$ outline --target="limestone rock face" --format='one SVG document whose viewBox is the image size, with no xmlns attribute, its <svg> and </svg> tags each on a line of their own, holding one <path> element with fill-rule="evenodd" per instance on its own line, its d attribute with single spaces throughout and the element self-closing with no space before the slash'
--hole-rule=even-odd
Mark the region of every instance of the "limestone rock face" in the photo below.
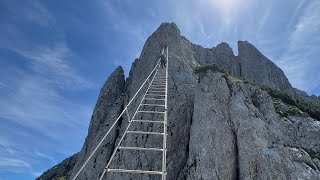
<svg viewBox="0 0 320 180">
<path fill-rule="evenodd" d="M 320 106 L 320 96 L 316 97 L 318 96 L 312 95 L 310 96 L 305 92 L 296 88 L 293 88 L 294 94 L 294 95 L 296 98 L 300 98 L 314 105 L 319 106 Z"/>
<path fill-rule="evenodd" d="M 86 138 L 83 146 L 79 154 L 77 162 L 72 170 L 73 174 L 68 173 L 66 177 L 73 177 L 80 168 L 90 154 L 110 127 L 112 123 L 117 117 L 123 109 L 124 103 L 124 99 L 121 95 L 124 90 L 125 86 L 125 79 L 123 70 L 121 67 L 117 67 L 114 71 L 108 78 L 103 86 L 100 91 L 99 97 L 92 115 L 88 132 L 88 136 Z M 90 171 L 85 171 L 79 175 L 79 179 L 96 179 L 102 168 L 105 164 L 105 158 L 109 156 L 112 152 L 114 145 L 115 137 L 118 137 L 119 131 L 117 126 L 110 134 L 106 140 L 107 143 L 103 145 L 106 151 L 99 151 L 92 157 L 92 161 L 89 161 L 87 166 L 92 168 Z"/>
<path fill-rule="evenodd" d="M 216 47 L 209 49 L 202 48 L 201 46 L 192 44 L 192 50 L 193 56 L 198 63 L 202 65 L 205 64 L 216 64 L 228 71 L 231 75 L 248 79 L 253 80 L 257 82 L 286 92 L 292 94 L 294 93 L 293 89 L 291 85 L 281 69 L 276 66 L 273 62 L 268 59 L 252 45 L 246 41 L 238 41 L 238 56 L 235 56 L 232 50 L 228 44 L 224 42 L 217 45 Z"/>
<path fill-rule="evenodd" d="M 319 165 L 316 165 L 319 161 L 314 152 L 319 152 L 320 132 L 320 123 L 309 118 L 296 116 L 282 117 L 277 114 L 274 107 L 273 100 L 266 92 L 261 90 L 257 87 L 242 83 L 230 77 L 225 79 L 220 73 L 207 72 L 200 80 L 197 84 L 195 90 L 193 121 L 190 131 L 189 154 L 187 163 L 179 178 L 182 179 L 320 179 Z"/>
<path fill-rule="evenodd" d="M 123 67 L 117 67 L 114 71 L 108 78 L 102 87 L 99 94 L 97 102 L 92 115 L 88 132 L 88 134 L 96 135 L 95 134 L 105 119 L 106 116 L 122 93 L 124 89 L 125 85 L 125 81 L 124 72 L 122 68 Z"/>
<path fill-rule="evenodd" d="M 274 63 L 269 60 L 260 52 L 252 45 L 246 41 L 238 41 L 238 60 L 240 64 L 240 76 L 248 79 L 252 79 L 258 82 L 272 87 L 281 90 L 293 93 L 291 85 L 281 69 L 277 67 Z"/>
<path fill-rule="evenodd" d="M 134 61 L 128 79 L 124 82 L 123 71 L 119 68 L 110 76 L 112 80 L 108 79 L 99 96 L 93 115 L 86 140 L 80 152 L 73 170 L 67 173 L 67 178 L 73 177 L 129 101 L 134 95 L 156 64 L 160 49 L 160 42 L 167 44 L 169 49 L 168 110 L 167 165 L 168 179 L 294 179 L 320 179 L 320 123 L 309 117 L 298 114 L 282 116 L 275 109 L 275 105 L 284 109 L 290 109 L 289 105 L 271 97 L 268 93 L 255 86 L 245 83 L 236 77 L 246 78 L 291 93 L 293 89 L 281 69 L 261 54 L 257 49 L 247 42 L 239 42 L 239 55 L 235 56 L 227 43 L 222 43 L 210 49 L 193 44 L 184 37 L 180 35 L 180 31 L 174 23 L 163 23 L 147 40 L 139 58 Z M 80 175 L 78 179 L 98 179 L 107 163 L 114 148 L 128 124 L 127 119 L 123 118 L 106 139 Z M 120 151 L 115 157 L 112 168 L 120 168 L 150 170 L 161 170 L 161 154 L 143 153 L 136 151 L 131 153 Z M 148 147 L 162 147 L 162 139 L 149 135 L 138 136 L 126 136 L 123 142 L 125 146 Z M 206 64 L 216 64 L 225 69 L 230 75 L 209 71 L 198 74 L 194 74 L 194 68 Z M 159 179 L 159 176 L 131 175 L 116 173 L 107 173 L 104 179 Z M 162 127 L 155 124 L 139 124 L 131 130 L 154 131 L 161 131 Z M 143 95 L 142 92 L 129 108 L 129 114 L 133 113 Z M 155 114 L 149 118 L 158 118 Z"/>
<path fill-rule="evenodd" d="M 74 166 L 77 161 L 78 155 L 78 153 L 77 153 L 67 158 L 57 165 L 43 173 L 42 175 L 35 179 L 37 180 L 41 180 L 56 179 L 61 178 L 58 180 L 65 180 L 66 178 L 67 173 L 68 173 L 72 170 Z"/>
</svg>

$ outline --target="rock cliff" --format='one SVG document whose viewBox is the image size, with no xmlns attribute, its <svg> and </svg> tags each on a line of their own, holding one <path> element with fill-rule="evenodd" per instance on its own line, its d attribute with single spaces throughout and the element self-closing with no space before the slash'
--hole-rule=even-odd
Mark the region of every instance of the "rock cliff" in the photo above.
<svg viewBox="0 0 320 180">
<path fill-rule="evenodd" d="M 180 31 L 174 23 L 163 23 L 147 40 L 139 58 L 133 62 L 129 76 L 125 81 L 122 69 L 118 67 L 108 79 L 102 88 L 91 120 L 87 138 L 72 168 L 66 172 L 49 171 L 60 175 L 67 179 L 73 177 L 102 137 L 154 67 L 160 49 L 159 42 L 167 43 L 169 50 L 169 75 L 168 120 L 167 163 L 168 179 L 320 179 L 320 124 L 317 118 L 317 114 L 312 118 L 295 106 L 265 90 L 262 86 L 267 86 L 278 91 L 284 92 L 291 97 L 310 97 L 292 87 L 282 70 L 269 60 L 251 44 L 245 41 L 238 41 L 238 56 L 235 56 L 232 50 L 226 42 L 209 49 L 191 43 L 184 37 L 180 35 Z M 114 147 L 127 125 L 127 121 L 121 118 L 120 122 L 107 138 L 80 175 L 78 179 L 98 179 L 110 157 Z M 121 153 L 122 160 L 118 159 L 112 166 L 140 169 L 160 169 L 160 157 L 156 155 L 150 156 L 139 153 L 126 154 Z M 129 137 L 124 140 L 125 144 L 137 146 L 160 146 L 162 140 L 147 135 L 142 137 Z M 130 176 L 108 173 L 105 179 L 158 179 L 157 176 Z M 207 67 L 195 74 L 195 68 L 205 67 L 209 64 L 215 64 L 222 68 L 218 71 Z M 140 128 L 156 131 L 161 127 L 142 124 Z M 49 179 L 46 172 L 37 179 Z"/>
</svg>

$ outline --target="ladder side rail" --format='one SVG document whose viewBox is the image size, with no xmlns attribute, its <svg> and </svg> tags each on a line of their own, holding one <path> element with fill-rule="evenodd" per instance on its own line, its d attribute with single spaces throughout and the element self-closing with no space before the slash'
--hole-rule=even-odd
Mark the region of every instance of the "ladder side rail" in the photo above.
<svg viewBox="0 0 320 180">
<path fill-rule="evenodd" d="M 165 100 L 165 105 L 164 122 L 164 127 L 163 144 L 163 150 L 162 167 L 162 180 L 166 180 L 166 156 L 167 148 L 166 144 L 167 138 L 167 119 L 168 114 L 167 103 L 168 85 L 168 55 L 169 57 L 168 50 L 168 46 L 166 49 L 167 56 L 166 57 L 167 61 L 166 62 L 166 79 Z"/>
</svg>

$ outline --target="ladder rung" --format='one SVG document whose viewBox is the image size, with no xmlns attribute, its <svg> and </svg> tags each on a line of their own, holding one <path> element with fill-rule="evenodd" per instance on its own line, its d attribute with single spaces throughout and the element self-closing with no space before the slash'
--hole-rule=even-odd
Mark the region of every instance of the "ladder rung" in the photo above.
<svg viewBox="0 0 320 180">
<path fill-rule="evenodd" d="M 148 93 L 145 95 L 149 95 L 160 96 L 165 96 L 167 95 L 155 94 L 148 94 Z"/>
<path fill-rule="evenodd" d="M 134 122 L 140 122 L 153 123 L 164 123 L 164 121 L 160 121 L 148 120 L 131 120 Z"/>
<path fill-rule="evenodd" d="M 153 83 L 152 86 L 166 86 L 166 83 L 155 83 L 157 84 Z"/>
<path fill-rule="evenodd" d="M 166 105 L 154 104 L 140 104 L 143 106 L 163 106 L 164 107 Z"/>
<path fill-rule="evenodd" d="M 167 85 L 151 85 L 150 88 L 156 87 L 157 88 L 166 88 Z"/>
<path fill-rule="evenodd" d="M 166 87 L 164 87 L 162 88 L 163 87 L 158 87 L 156 88 L 160 88 L 162 89 Z M 149 90 L 150 88 L 153 89 L 153 86 L 150 86 Z M 164 90 L 163 92 L 165 92 Z"/>
<path fill-rule="evenodd" d="M 143 98 L 146 100 L 163 100 L 164 101 L 166 99 L 162 99 L 150 98 Z"/>
<path fill-rule="evenodd" d="M 135 147 L 119 147 L 119 149 L 130 150 L 135 150 L 150 151 L 163 151 L 163 149 L 157 148 L 149 148 Z"/>
<path fill-rule="evenodd" d="M 158 88 L 150 87 L 149 90 L 151 89 L 156 90 L 164 90 L 165 88 L 166 87 L 160 88 Z"/>
<path fill-rule="evenodd" d="M 158 171 L 150 171 L 136 170 L 120 169 L 108 169 L 108 172 L 123 173 L 132 173 L 147 174 L 162 175 L 162 172 Z"/>
<path fill-rule="evenodd" d="M 166 85 L 152 85 L 149 87 L 166 87 Z"/>
<path fill-rule="evenodd" d="M 164 93 L 167 91 L 151 91 L 149 90 L 148 92 L 156 93 L 158 92 L 161 93 L 159 92 Z"/>
<path fill-rule="evenodd" d="M 153 113 L 162 114 L 166 112 L 153 111 L 136 111 L 139 113 Z"/>
<path fill-rule="evenodd" d="M 156 132 L 152 132 L 140 131 L 125 131 L 128 133 L 142 134 L 146 134 L 157 135 L 163 135 L 163 133 Z"/>
</svg>

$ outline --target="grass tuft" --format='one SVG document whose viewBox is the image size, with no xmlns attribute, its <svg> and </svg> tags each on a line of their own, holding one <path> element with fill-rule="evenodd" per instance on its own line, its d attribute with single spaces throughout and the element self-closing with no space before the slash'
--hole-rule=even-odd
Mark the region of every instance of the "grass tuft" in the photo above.
<svg viewBox="0 0 320 180">
<path fill-rule="evenodd" d="M 194 71 L 195 74 L 200 74 L 205 73 L 209 70 L 212 70 L 210 71 L 215 72 L 226 73 L 226 71 L 217 65 L 215 64 L 205 64 L 207 65 L 200 66 L 195 68 Z"/>
</svg>

